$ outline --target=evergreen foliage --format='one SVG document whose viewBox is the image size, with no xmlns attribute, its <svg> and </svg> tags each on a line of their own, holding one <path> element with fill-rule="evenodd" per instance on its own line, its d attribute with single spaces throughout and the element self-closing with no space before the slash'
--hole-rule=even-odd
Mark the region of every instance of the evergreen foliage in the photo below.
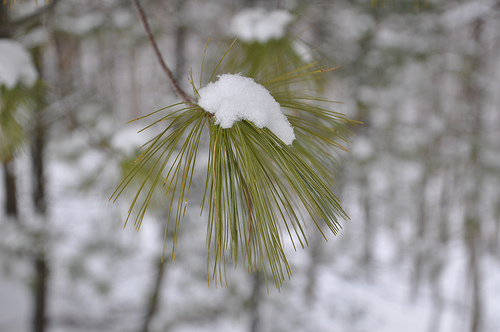
<svg viewBox="0 0 500 332">
<path fill-rule="evenodd" d="M 5 163 L 11 160 L 13 157 L 28 141 L 27 127 L 33 115 L 31 105 L 35 91 L 34 89 L 29 89 L 18 83 L 14 88 L 10 89 L 3 85 L 0 85 L 0 162 Z"/>
<path fill-rule="evenodd" d="M 143 130 L 168 122 L 167 126 L 154 138 L 146 143 L 133 171 L 126 177 L 112 196 L 115 200 L 143 167 L 152 162 L 149 172 L 139 187 L 130 207 L 127 220 L 132 217 L 136 228 L 140 227 L 153 194 L 159 183 L 163 183 L 168 201 L 168 216 L 166 234 L 171 217 L 174 223 L 172 263 L 175 259 L 176 245 L 181 219 L 185 216 L 190 188 L 195 171 L 195 165 L 203 148 L 208 154 L 206 173 L 205 191 L 201 208 L 208 211 L 207 244 L 209 248 L 207 269 L 210 265 L 211 255 L 214 262 L 212 272 L 207 270 L 207 275 L 222 282 L 225 278 L 225 262 L 231 260 L 236 265 L 241 255 L 249 271 L 266 271 L 269 267 L 276 285 L 280 287 L 286 276 L 291 277 L 291 270 L 286 258 L 282 240 L 281 230 L 282 224 L 296 249 L 296 240 L 301 247 L 308 245 L 304 231 L 306 214 L 318 227 L 322 220 L 335 235 L 340 228 L 339 220 L 348 218 L 329 186 L 333 183 L 333 170 L 337 163 L 335 156 L 336 151 L 343 148 L 341 144 L 348 136 L 347 123 L 352 122 L 341 114 L 331 111 L 327 100 L 322 99 L 317 91 L 311 90 L 311 84 L 318 75 L 329 70 L 310 70 L 315 64 L 302 65 L 291 70 L 292 61 L 276 61 L 282 64 L 273 78 L 263 70 L 268 81 L 261 82 L 285 111 L 289 121 L 293 126 L 297 138 L 291 146 L 286 145 L 267 128 L 257 128 L 252 122 L 244 120 L 237 122 L 230 128 L 223 128 L 215 122 L 213 115 L 194 103 L 183 102 L 165 107 L 149 115 L 161 115 Z M 246 59 L 240 69 L 256 74 L 255 67 Z M 203 79 L 203 71 L 200 75 L 200 86 L 196 87 L 191 71 L 191 84 L 197 98 Z M 209 145 L 203 144 L 203 128 L 208 127 Z M 228 53 L 226 52 L 213 71 L 209 80 L 213 80 L 221 63 Z M 287 60 L 300 58 L 285 52 Z"/>
</svg>

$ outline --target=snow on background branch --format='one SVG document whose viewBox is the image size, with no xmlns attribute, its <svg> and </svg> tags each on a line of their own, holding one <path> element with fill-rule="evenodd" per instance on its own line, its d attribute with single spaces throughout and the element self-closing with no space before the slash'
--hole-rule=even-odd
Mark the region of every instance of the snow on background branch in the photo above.
<svg viewBox="0 0 500 332">
<path fill-rule="evenodd" d="M 35 83 L 38 77 L 38 74 L 33 64 L 30 53 L 26 50 L 24 46 L 18 42 L 7 39 L 0 39 L 0 85 L 5 85 L 7 89 L 12 89 L 19 83 L 23 84 L 27 87 L 32 87 Z"/>
<path fill-rule="evenodd" d="M 287 27 L 294 17 L 288 11 L 282 10 L 276 10 L 270 11 L 260 8 L 246 8 L 234 16 L 231 22 L 231 32 L 239 39 L 246 42 L 252 42 L 256 41 L 260 43 L 265 43 L 269 41 L 283 38 Z"/>
</svg>

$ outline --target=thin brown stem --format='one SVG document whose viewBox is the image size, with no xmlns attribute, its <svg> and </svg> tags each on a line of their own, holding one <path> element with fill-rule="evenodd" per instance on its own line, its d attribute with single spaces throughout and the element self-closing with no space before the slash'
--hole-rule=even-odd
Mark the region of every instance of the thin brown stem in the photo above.
<svg viewBox="0 0 500 332">
<path fill-rule="evenodd" d="M 185 102 L 189 104 L 194 104 L 193 100 L 179 85 L 173 74 L 166 64 L 156 42 L 155 38 L 153 36 L 145 13 L 139 1 L 140 0 L 131 0 L 135 5 L 138 11 L 139 15 L 144 27 L 148 37 L 149 42 L 153 48 L 155 53 L 162 68 L 169 80 L 178 96 Z"/>
</svg>

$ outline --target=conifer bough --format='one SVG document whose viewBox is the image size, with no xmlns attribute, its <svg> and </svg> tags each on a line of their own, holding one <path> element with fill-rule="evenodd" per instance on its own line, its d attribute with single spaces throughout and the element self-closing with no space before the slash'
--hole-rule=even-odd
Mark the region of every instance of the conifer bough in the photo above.
<svg viewBox="0 0 500 332">
<path fill-rule="evenodd" d="M 197 102 L 185 97 L 186 93 L 178 95 L 185 101 L 161 109 L 139 119 L 155 115 L 161 115 L 143 130 L 159 124 L 167 124 L 158 135 L 144 145 L 144 149 L 131 173 L 124 179 L 112 196 L 115 201 L 143 167 L 150 170 L 142 179 L 129 209 L 127 221 L 132 217 L 138 230 L 158 184 L 163 185 L 168 205 L 166 236 L 170 222 L 174 220 L 172 263 L 175 259 L 180 222 L 187 210 L 189 193 L 200 149 L 208 149 L 204 195 L 201 204 L 201 212 L 208 212 L 207 235 L 207 277 L 227 282 L 225 275 L 225 262 L 232 261 L 236 264 L 242 258 L 249 271 L 270 271 L 278 289 L 291 271 L 286 258 L 281 232 L 284 227 L 295 249 L 297 241 L 302 248 L 308 245 L 304 232 L 306 215 L 319 227 L 321 219 L 335 235 L 340 229 L 339 218 L 348 218 L 329 186 L 333 183 L 333 171 L 337 162 L 334 153 L 343 147 L 338 143 L 347 137 L 349 119 L 323 106 L 327 101 L 309 92 L 297 89 L 303 81 L 325 70 L 307 71 L 308 66 L 258 84 L 252 79 L 239 75 L 221 74 L 218 81 L 202 87 L 203 62 L 199 88 L 195 87 L 191 71 L 190 80 Z M 202 133 L 208 127 L 209 138 L 208 147 L 202 139 Z M 208 270 L 212 259 L 214 263 L 212 271 Z M 209 80 L 214 77 L 218 64 Z M 145 16 L 140 14 L 144 24 Z M 150 34 L 146 23 L 146 31 Z"/>
</svg>

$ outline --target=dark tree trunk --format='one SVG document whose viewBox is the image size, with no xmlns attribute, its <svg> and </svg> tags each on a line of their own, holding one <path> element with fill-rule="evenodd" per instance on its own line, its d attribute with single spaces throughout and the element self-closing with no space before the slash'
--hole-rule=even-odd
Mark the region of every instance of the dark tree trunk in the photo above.
<svg viewBox="0 0 500 332">
<path fill-rule="evenodd" d="M 45 137 L 43 130 L 38 123 L 35 133 L 35 139 L 33 147 L 32 155 L 33 177 L 33 199 L 35 206 L 36 212 L 43 215 L 46 211 L 45 192 L 44 166 L 43 153 L 45 142 L 44 143 Z"/>
<path fill-rule="evenodd" d="M 243 7 L 254 7 L 255 5 L 255 0 L 243 0 Z"/>
<path fill-rule="evenodd" d="M 472 312 L 471 311 L 470 332 L 478 332 L 482 330 L 483 316 L 483 303 L 481 265 L 480 259 L 482 250 L 481 235 L 481 228 L 484 223 L 481 217 L 481 209 L 480 205 L 481 199 L 480 190 L 484 172 L 480 161 L 481 145 L 476 142 L 482 142 L 481 137 L 483 130 L 483 105 L 482 84 L 472 77 L 464 81 L 464 94 L 466 101 L 470 106 L 470 110 L 473 116 L 470 128 L 470 133 L 473 138 L 469 160 L 470 166 L 470 175 L 474 180 L 475 185 L 466 193 L 465 212 L 465 240 L 468 251 L 469 265 L 469 278 L 471 290 Z M 482 36 L 483 21 L 479 18 L 472 23 L 472 34 L 476 47 L 485 50 L 482 41 Z M 482 72 L 483 59 L 480 56 L 473 60 L 471 64 L 474 75 Z"/>
<path fill-rule="evenodd" d="M 47 324 L 47 288 L 49 272 L 46 259 L 44 253 L 38 253 L 35 258 L 35 280 L 33 290 L 34 294 L 34 311 L 32 331 L 36 332 L 45 332 Z"/>
<path fill-rule="evenodd" d="M 4 179 L 5 201 L 5 209 L 7 216 L 12 217 L 13 220 L 17 220 L 18 214 L 17 194 L 15 173 L 14 172 L 14 165 L 12 160 L 4 164 Z"/>
<path fill-rule="evenodd" d="M 159 300 L 163 283 L 164 278 L 165 264 L 160 260 L 162 259 L 157 259 L 158 263 L 157 265 L 156 276 L 155 282 L 151 291 L 150 297 L 149 299 L 148 306 L 142 327 L 140 330 L 142 332 L 149 332 L 151 322 L 158 309 L 159 305 Z"/>
<path fill-rule="evenodd" d="M 428 231 L 428 209 L 426 201 L 426 189 L 428 185 L 431 171 L 428 161 L 431 157 L 427 149 L 424 153 L 424 158 L 422 163 L 424 168 L 422 178 L 415 190 L 417 193 L 417 208 L 415 224 L 416 224 L 416 232 L 414 242 L 420 245 L 426 242 L 426 238 Z M 427 259 L 428 249 L 426 246 L 424 249 L 418 248 L 414 256 L 413 267 L 410 283 L 411 284 L 410 299 L 416 301 L 424 275 L 426 266 L 425 262 Z"/>
<path fill-rule="evenodd" d="M 373 220 L 373 206 L 371 196 L 369 193 L 371 192 L 369 179 L 368 178 L 368 174 L 362 174 L 360 180 L 363 189 L 363 193 L 360 199 L 364 214 L 364 222 L 363 233 L 362 250 L 361 263 L 365 273 L 365 277 L 369 280 L 372 276 L 373 251 L 375 242 L 374 234 L 375 236 L 375 226 Z"/>
<path fill-rule="evenodd" d="M 33 190 L 32 194 L 35 211 L 40 220 L 44 221 L 46 212 L 46 196 L 45 192 L 44 161 L 45 133 L 46 128 L 44 128 L 41 118 L 40 110 L 43 109 L 45 102 L 43 94 L 37 92 L 37 102 L 38 110 L 35 116 L 35 127 L 33 141 L 33 148 L 31 153 L 32 163 L 32 168 Z M 49 273 L 49 267 L 43 242 L 45 234 L 41 234 L 42 242 L 34 256 L 34 268 L 35 272 L 33 292 L 34 300 L 33 326 L 32 327 L 34 332 L 45 332 L 47 325 L 47 305 Z M 41 49 L 37 48 L 32 53 L 35 65 L 42 77 L 41 67 L 42 59 Z"/>
<path fill-rule="evenodd" d="M 181 19 L 177 20 L 175 36 L 175 50 L 176 64 L 174 72 L 174 76 L 181 85 L 186 79 L 187 73 L 185 72 L 186 64 L 186 50 L 187 28 L 182 19 L 184 7 L 186 0 L 177 0 L 174 9 L 176 17 Z"/>
<path fill-rule="evenodd" d="M 176 33 L 176 60 L 175 75 L 177 80 L 182 83 L 185 79 L 186 73 L 184 72 L 185 68 L 185 43 L 187 28 L 181 23 L 177 26 Z"/>
<path fill-rule="evenodd" d="M 306 269 L 307 273 L 307 278 L 306 285 L 304 289 L 306 303 L 309 308 L 313 305 L 316 298 L 316 294 L 315 294 L 317 286 L 318 270 L 321 264 L 322 246 L 325 242 L 320 232 L 314 232 L 311 236 L 309 251 L 309 267 Z"/>
<path fill-rule="evenodd" d="M 33 292 L 34 298 L 34 309 L 33 332 L 42 332 L 46 331 L 47 321 L 47 288 L 49 276 L 49 270 L 44 247 L 42 243 L 42 245 L 35 254 L 34 260 L 35 272 L 35 279 Z M 32 153 L 33 169 L 33 180 L 34 184 L 33 191 L 33 198 L 36 212 L 40 216 L 40 220 L 44 219 L 46 209 L 45 194 L 44 165 L 43 158 L 44 134 L 42 128 L 37 128 L 35 140 Z"/>
<path fill-rule="evenodd" d="M 262 283 L 262 279 L 261 272 L 257 271 L 252 274 L 253 281 L 253 285 L 252 292 L 250 299 L 250 306 L 249 311 L 251 316 L 250 319 L 250 327 L 249 332 L 257 332 L 261 330 L 261 318 L 259 312 L 259 304 L 261 295 Z"/>
<path fill-rule="evenodd" d="M 9 15 L 9 10 L 10 10 L 9 6 L 6 5 L 1 2 L 0 3 L 0 38 L 10 38 L 12 34 L 11 31 Z"/>
</svg>

